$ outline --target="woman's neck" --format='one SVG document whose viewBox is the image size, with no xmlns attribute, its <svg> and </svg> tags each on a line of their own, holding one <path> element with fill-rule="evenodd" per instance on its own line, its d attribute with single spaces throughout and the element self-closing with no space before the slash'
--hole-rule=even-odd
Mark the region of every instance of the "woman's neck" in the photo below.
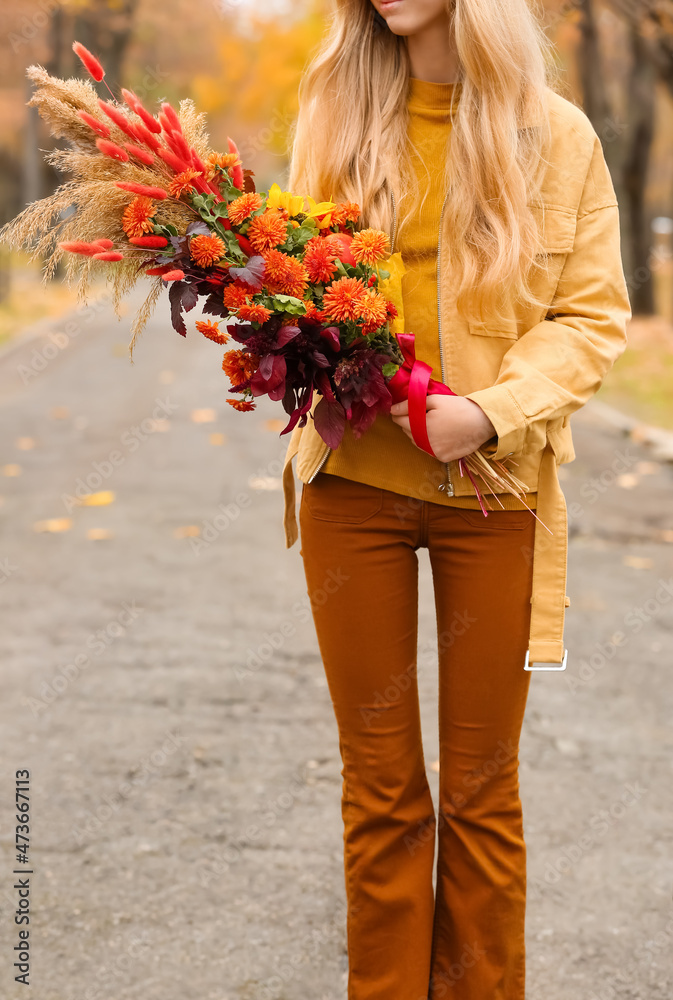
<svg viewBox="0 0 673 1000">
<path fill-rule="evenodd" d="M 439 18 L 429 23 L 417 32 L 406 36 L 406 40 L 410 62 L 410 75 L 418 79 L 441 83 L 454 83 L 458 79 L 459 63 L 455 42 L 452 22 L 443 13 Z"/>
</svg>

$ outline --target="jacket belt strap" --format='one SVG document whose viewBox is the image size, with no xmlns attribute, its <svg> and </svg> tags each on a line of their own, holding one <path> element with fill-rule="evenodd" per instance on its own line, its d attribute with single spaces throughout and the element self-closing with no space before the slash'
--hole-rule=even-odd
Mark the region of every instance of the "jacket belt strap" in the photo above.
<svg viewBox="0 0 673 1000">
<path fill-rule="evenodd" d="M 552 443 L 548 440 L 541 459 L 538 480 L 536 514 L 553 534 L 537 522 L 533 552 L 533 584 L 529 638 L 529 646 L 524 669 L 564 669 L 567 656 L 563 643 L 563 636 L 566 601 L 567 537 L 567 511 L 565 498 L 559 484 L 555 453 Z"/>
</svg>

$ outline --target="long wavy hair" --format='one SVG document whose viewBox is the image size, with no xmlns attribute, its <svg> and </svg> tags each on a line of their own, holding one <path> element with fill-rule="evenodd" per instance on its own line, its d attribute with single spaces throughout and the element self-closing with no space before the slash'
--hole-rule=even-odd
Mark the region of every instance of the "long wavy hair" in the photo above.
<svg viewBox="0 0 673 1000">
<path fill-rule="evenodd" d="M 545 262 L 536 218 L 529 205 L 539 199 L 539 186 L 551 139 L 547 101 L 550 90 L 558 89 L 552 45 L 528 0 L 447 0 L 459 63 L 458 82 L 445 163 L 446 200 L 443 217 L 442 254 L 448 254 L 458 310 L 468 318 L 502 317 L 503 289 L 525 305 L 546 306 L 533 292 L 532 277 Z M 370 226 L 392 233 L 393 191 L 398 234 L 422 201 L 406 154 L 410 65 L 406 37 L 395 35 L 377 14 L 371 0 L 333 0 L 326 33 L 299 84 L 299 112 L 290 137 L 289 189 L 322 200 L 344 200 L 359 203 L 362 215 L 361 227 Z M 523 128 L 524 119 L 541 124 Z"/>
</svg>

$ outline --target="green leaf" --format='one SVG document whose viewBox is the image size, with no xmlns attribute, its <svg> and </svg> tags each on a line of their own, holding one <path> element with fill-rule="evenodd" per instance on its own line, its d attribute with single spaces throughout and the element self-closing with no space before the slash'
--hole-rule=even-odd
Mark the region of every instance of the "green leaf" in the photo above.
<svg viewBox="0 0 673 1000">
<path fill-rule="evenodd" d="M 382 373 L 385 379 L 389 379 L 399 370 L 400 366 L 392 362 L 386 362 L 382 367 Z"/>
<path fill-rule="evenodd" d="M 292 315 L 303 315 L 305 312 L 305 306 L 302 300 L 296 297 L 279 293 L 271 297 L 272 302 L 276 308 Z"/>
</svg>

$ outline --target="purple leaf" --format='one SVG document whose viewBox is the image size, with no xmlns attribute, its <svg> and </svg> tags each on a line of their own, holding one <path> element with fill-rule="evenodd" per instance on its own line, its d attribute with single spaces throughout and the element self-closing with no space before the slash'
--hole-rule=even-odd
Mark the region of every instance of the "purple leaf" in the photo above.
<svg viewBox="0 0 673 1000">
<path fill-rule="evenodd" d="M 284 325 L 278 330 L 276 343 L 279 348 L 284 346 L 302 332 L 298 326 L 288 325 Z"/>
<path fill-rule="evenodd" d="M 185 283 L 177 280 L 171 283 L 169 291 L 169 299 L 171 310 L 171 318 L 174 329 L 181 335 L 186 337 L 186 328 L 182 313 L 182 287 Z"/>
<path fill-rule="evenodd" d="M 344 410 L 340 403 L 332 403 L 323 397 L 318 403 L 314 412 L 314 419 L 315 427 L 319 435 L 332 449 L 336 449 L 341 442 L 345 427 L 346 418 Z"/>
<path fill-rule="evenodd" d="M 340 350 L 340 344 L 338 327 L 331 326 L 320 330 L 320 336 L 326 339 L 335 350 Z"/>
<path fill-rule="evenodd" d="M 245 266 L 241 267 L 230 267 L 228 273 L 249 285 L 257 291 L 261 290 L 262 286 L 262 281 L 265 271 L 265 263 L 264 259 L 260 254 L 249 258 Z"/>
<path fill-rule="evenodd" d="M 189 224 L 186 230 L 186 235 L 192 236 L 197 234 L 202 235 L 211 235 L 211 231 L 205 222 L 201 220 L 195 221 Z"/>
</svg>

